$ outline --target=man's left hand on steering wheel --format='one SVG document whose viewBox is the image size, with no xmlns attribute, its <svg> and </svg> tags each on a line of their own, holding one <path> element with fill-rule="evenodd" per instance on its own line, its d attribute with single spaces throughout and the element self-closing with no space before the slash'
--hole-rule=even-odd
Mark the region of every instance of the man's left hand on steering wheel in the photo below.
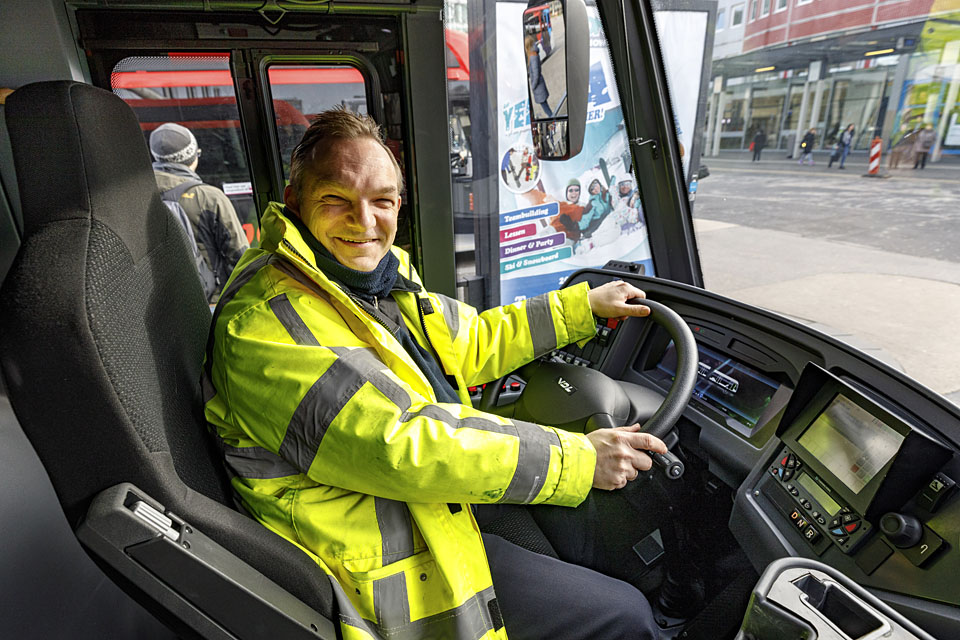
<svg viewBox="0 0 960 640">
<path fill-rule="evenodd" d="M 588 300 L 593 314 L 600 318 L 616 318 L 623 319 L 629 316 L 642 317 L 650 314 L 650 309 L 638 303 L 638 298 L 645 298 L 645 292 L 623 281 L 612 281 L 591 289 L 588 293 Z"/>
</svg>

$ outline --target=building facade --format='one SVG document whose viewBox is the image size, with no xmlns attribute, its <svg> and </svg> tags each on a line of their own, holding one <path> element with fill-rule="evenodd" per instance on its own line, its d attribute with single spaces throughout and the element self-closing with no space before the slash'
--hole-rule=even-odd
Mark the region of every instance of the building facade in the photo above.
<svg viewBox="0 0 960 640">
<path fill-rule="evenodd" d="M 816 129 L 816 149 L 832 148 L 844 127 L 854 124 L 854 150 L 865 150 L 879 136 L 887 149 L 905 134 L 931 123 L 938 134 L 932 158 L 936 160 L 943 154 L 960 154 L 960 107 L 957 100 L 960 87 L 960 0 L 745 0 L 741 41 L 738 47 L 728 39 L 736 33 L 729 30 L 721 47 L 715 47 L 712 90 L 705 133 L 705 155 L 715 155 L 724 149 L 747 149 L 758 131 L 766 133 L 767 147 L 783 150 L 788 157 L 796 154 L 801 136 L 811 128 Z M 718 10 L 726 9 L 728 25 L 737 2 L 719 1 Z M 718 17 L 717 42 L 723 31 Z"/>
</svg>

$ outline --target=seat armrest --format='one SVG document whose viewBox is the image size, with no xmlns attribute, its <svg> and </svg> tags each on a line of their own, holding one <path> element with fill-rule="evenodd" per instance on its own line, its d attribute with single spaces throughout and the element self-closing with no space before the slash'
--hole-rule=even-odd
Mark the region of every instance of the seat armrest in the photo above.
<svg viewBox="0 0 960 640">
<path fill-rule="evenodd" d="M 76 531 L 78 539 L 95 561 L 123 586 L 132 587 L 133 595 L 178 632 L 202 638 L 237 639 L 273 637 L 334 640 L 337 636 L 332 622 L 177 516 L 132 484 L 122 483 L 101 492 L 92 501 L 86 517 Z"/>
</svg>

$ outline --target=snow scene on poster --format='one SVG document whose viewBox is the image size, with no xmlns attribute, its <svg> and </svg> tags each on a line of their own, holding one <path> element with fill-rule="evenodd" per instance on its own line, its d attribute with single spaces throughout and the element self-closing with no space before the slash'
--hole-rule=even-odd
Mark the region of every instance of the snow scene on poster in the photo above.
<svg viewBox="0 0 960 640">
<path fill-rule="evenodd" d="M 513 303 L 557 288 L 577 269 L 602 266 L 611 259 L 641 263 L 648 275 L 654 274 L 640 194 L 631 169 L 630 151 L 620 103 L 605 42 L 595 8 L 590 7 L 590 65 L 588 117 L 582 153 L 566 161 L 540 161 L 535 154 L 531 134 L 526 75 L 508 71 L 524 58 L 522 27 L 524 4 L 499 3 L 497 9 L 497 43 L 499 123 L 499 234 L 501 303 Z M 537 54 L 545 58 L 542 47 Z"/>
</svg>

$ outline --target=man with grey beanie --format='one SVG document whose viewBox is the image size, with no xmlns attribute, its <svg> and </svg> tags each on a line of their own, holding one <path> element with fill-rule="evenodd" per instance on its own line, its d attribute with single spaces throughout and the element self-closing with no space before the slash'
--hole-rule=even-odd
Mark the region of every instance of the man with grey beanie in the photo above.
<svg viewBox="0 0 960 640">
<path fill-rule="evenodd" d="M 158 185 L 165 199 L 178 202 L 189 219 L 199 251 L 216 278 L 216 290 L 209 294 L 209 302 L 215 302 L 221 288 L 225 284 L 241 255 L 249 246 L 246 236 L 231 202 L 221 189 L 203 183 L 196 171 L 201 151 L 195 137 L 190 130 L 176 123 L 166 123 L 154 129 L 149 138 L 150 150 L 155 160 L 153 165 Z"/>
</svg>

